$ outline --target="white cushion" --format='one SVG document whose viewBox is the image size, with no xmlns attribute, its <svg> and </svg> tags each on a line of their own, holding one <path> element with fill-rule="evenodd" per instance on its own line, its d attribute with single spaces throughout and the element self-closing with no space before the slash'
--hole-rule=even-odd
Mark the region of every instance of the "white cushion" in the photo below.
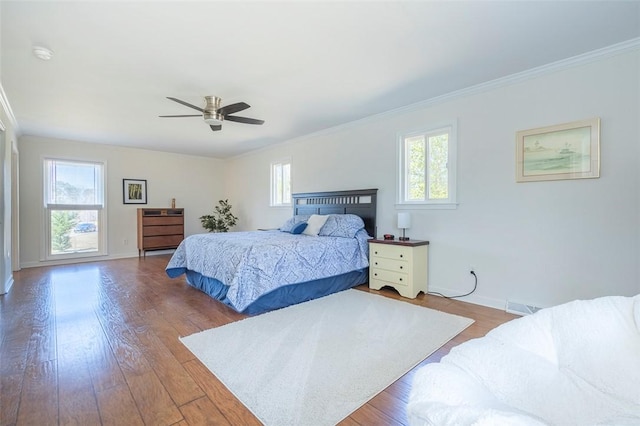
<svg viewBox="0 0 640 426">
<path fill-rule="evenodd" d="M 323 226 L 328 219 L 328 215 L 318 215 L 312 214 L 307 222 L 307 226 L 303 232 L 303 234 L 313 236 L 317 236 Z"/>
<path fill-rule="evenodd" d="M 416 372 L 407 408 L 408 420 L 411 425 L 488 424 L 503 424 L 504 416 L 517 416 L 508 424 L 609 425 L 640 425 L 640 295 L 633 297 L 610 296 L 591 300 L 580 300 L 541 310 L 535 314 L 508 322 L 489 332 L 485 337 L 468 341 L 456 347 L 438 363 L 429 364 Z"/>
</svg>

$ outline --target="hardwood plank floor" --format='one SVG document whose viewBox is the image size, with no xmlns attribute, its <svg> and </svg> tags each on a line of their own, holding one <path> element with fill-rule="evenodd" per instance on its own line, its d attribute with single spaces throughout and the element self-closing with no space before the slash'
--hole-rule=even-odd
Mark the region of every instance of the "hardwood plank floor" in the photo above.
<svg viewBox="0 0 640 426">
<path fill-rule="evenodd" d="M 202 424 L 259 425 L 259 421 L 179 342 L 178 337 L 239 320 L 246 317 L 185 284 L 184 279 L 169 279 L 163 272 L 170 256 L 161 255 L 72 265 L 24 269 L 14 274 L 15 283 L 10 293 L 0 297 L 0 425 L 55 425 L 59 424 L 98 425 L 198 425 Z M 501 311 L 453 300 L 420 294 L 412 303 L 473 318 L 475 323 L 420 364 L 439 361 L 452 347 L 472 338 L 481 337 L 493 328 L 516 317 Z M 409 396 L 414 369 L 344 420 L 341 425 L 406 425 L 405 406 Z M 393 289 L 370 290 L 364 284 L 357 289 L 400 299 Z"/>
</svg>

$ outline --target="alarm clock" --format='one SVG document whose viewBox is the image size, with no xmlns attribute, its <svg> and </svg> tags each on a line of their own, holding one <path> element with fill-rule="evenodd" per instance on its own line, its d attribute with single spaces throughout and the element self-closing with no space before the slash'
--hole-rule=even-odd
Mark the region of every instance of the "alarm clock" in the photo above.
<svg viewBox="0 0 640 426">
<path fill-rule="evenodd" d="M 394 240 L 395 236 L 392 234 L 385 234 L 383 235 L 384 239 L 385 240 Z"/>
</svg>

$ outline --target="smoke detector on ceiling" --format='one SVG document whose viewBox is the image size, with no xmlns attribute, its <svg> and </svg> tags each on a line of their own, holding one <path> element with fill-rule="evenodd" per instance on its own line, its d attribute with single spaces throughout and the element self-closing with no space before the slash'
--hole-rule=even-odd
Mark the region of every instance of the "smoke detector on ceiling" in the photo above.
<svg viewBox="0 0 640 426">
<path fill-rule="evenodd" d="M 33 54 L 38 58 L 42 60 L 47 61 L 51 59 L 53 55 L 53 51 L 45 47 L 41 46 L 34 46 L 33 49 Z"/>
</svg>

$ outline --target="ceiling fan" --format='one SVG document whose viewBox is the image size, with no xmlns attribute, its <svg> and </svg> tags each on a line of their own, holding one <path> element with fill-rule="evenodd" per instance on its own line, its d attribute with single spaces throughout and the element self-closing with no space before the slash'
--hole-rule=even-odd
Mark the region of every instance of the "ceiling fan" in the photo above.
<svg viewBox="0 0 640 426">
<path fill-rule="evenodd" d="M 262 125 L 265 121 L 256 119 L 238 116 L 230 115 L 244 110 L 251 106 L 243 102 L 236 103 L 221 107 L 221 98 L 214 96 L 205 96 L 205 107 L 201 108 L 176 98 L 170 97 L 166 98 L 201 112 L 201 114 L 187 115 L 163 115 L 158 117 L 165 118 L 198 117 L 203 117 L 204 121 L 208 124 L 213 131 L 218 131 L 222 129 L 222 122 L 226 120 L 240 123 L 258 125 Z"/>
</svg>

